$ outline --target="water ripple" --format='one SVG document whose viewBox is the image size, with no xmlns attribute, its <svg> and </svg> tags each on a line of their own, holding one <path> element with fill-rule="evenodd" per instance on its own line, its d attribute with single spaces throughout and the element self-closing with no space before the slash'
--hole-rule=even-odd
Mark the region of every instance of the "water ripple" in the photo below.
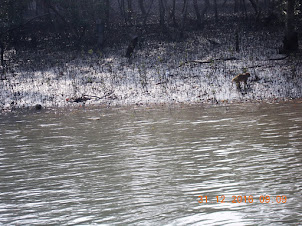
<svg viewBox="0 0 302 226">
<path fill-rule="evenodd" d="M 89 224 L 180 225 L 268 225 L 298 223 L 301 218 L 302 172 L 302 125 L 301 106 L 296 103 L 293 109 L 290 103 L 279 105 L 240 105 L 207 108 L 195 107 L 168 109 L 163 108 L 146 110 L 142 109 L 118 110 L 86 110 L 61 115 L 49 113 L 35 115 L 27 114 L 0 116 L 0 224 L 24 225 L 62 224 L 66 225 Z M 261 203 L 261 196 L 270 197 L 270 203 Z M 247 197 L 245 202 L 231 202 L 239 197 Z M 207 202 L 199 203 L 200 196 L 207 197 Z M 279 196 L 279 202 L 285 195 L 287 199 L 286 203 L 277 203 Z M 253 202 L 249 204 L 248 197 L 253 196 Z"/>
</svg>

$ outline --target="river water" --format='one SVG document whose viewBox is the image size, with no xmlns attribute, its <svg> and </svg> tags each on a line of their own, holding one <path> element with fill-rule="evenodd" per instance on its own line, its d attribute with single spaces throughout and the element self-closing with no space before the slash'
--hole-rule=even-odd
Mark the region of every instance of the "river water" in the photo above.
<svg viewBox="0 0 302 226">
<path fill-rule="evenodd" d="M 80 109 L 65 111 L 22 112 L 0 116 L 0 225 L 76 225 L 81 224 L 130 225 L 301 225 L 302 213 L 302 103 L 289 102 L 273 104 L 239 104 L 224 106 L 189 106 L 142 108 Z"/>
</svg>

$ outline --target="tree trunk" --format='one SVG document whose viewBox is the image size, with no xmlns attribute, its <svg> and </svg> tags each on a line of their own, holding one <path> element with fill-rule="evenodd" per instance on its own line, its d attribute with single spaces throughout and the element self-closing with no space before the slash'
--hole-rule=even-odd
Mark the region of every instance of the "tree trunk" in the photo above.
<svg viewBox="0 0 302 226">
<path fill-rule="evenodd" d="M 264 0 L 264 4 L 266 12 L 270 11 L 269 10 L 269 6 L 270 0 Z"/>
<path fill-rule="evenodd" d="M 162 31 L 165 31 L 165 8 L 163 0 L 159 0 L 159 5 L 160 21 L 160 26 Z"/>
<path fill-rule="evenodd" d="M 184 30 L 186 22 L 187 14 L 188 4 L 188 0 L 184 0 L 182 14 L 182 21 L 181 26 L 180 37 L 182 38 L 184 34 Z"/>
<path fill-rule="evenodd" d="M 176 0 L 173 0 L 172 5 L 171 15 L 170 16 L 172 19 L 174 27 L 178 26 L 177 25 L 175 13 L 176 7 Z"/>
<path fill-rule="evenodd" d="M 148 17 L 152 8 L 154 1 L 155 0 L 152 0 L 149 6 L 148 10 L 145 15 L 144 17 L 143 24 L 144 25 L 146 25 Z"/>
<path fill-rule="evenodd" d="M 126 22 L 125 7 L 125 0 L 121 0 L 120 3 L 118 0 L 119 4 L 120 12 L 124 20 L 124 22 Z"/>
<path fill-rule="evenodd" d="M 140 9 L 143 16 L 144 18 L 146 15 L 146 10 L 144 6 L 144 0 L 138 0 L 138 4 Z"/>
<path fill-rule="evenodd" d="M 217 0 L 214 0 L 214 5 L 215 17 L 215 21 L 217 24 L 218 20 L 218 11 L 217 4 Z"/>
<path fill-rule="evenodd" d="M 295 0 L 287 0 L 287 10 L 286 27 L 286 31 L 287 35 L 289 35 L 293 33 L 294 31 L 294 14 L 295 4 Z"/>
<path fill-rule="evenodd" d="M 133 14 L 132 0 L 128 0 L 127 15 L 128 22 L 132 25 L 132 12 Z"/>
<path fill-rule="evenodd" d="M 100 50 L 102 50 L 104 46 L 105 37 L 104 32 L 105 34 L 105 26 L 104 22 L 102 22 L 99 18 L 99 21 L 98 19 L 96 23 L 97 39 L 97 48 Z"/>
<path fill-rule="evenodd" d="M 126 56 L 128 58 L 130 58 L 133 54 L 133 52 L 138 42 L 138 36 L 135 35 L 134 38 L 133 36 L 129 44 L 127 49 L 125 57 Z"/>
<path fill-rule="evenodd" d="M 235 48 L 236 52 L 239 52 L 240 51 L 239 44 L 240 46 L 239 39 L 239 34 L 238 30 L 236 30 L 235 39 Z"/>
<path fill-rule="evenodd" d="M 247 11 L 246 4 L 245 0 L 240 0 L 241 2 L 241 9 L 242 7 L 241 11 L 242 9 L 243 14 L 245 17 L 246 19 L 247 17 Z"/>
<path fill-rule="evenodd" d="M 235 0 L 234 3 L 234 13 L 237 13 L 238 11 L 238 4 L 239 6 L 238 1 L 240 0 Z"/>
<path fill-rule="evenodd" d="M 201 15 L 199 9 L 197 0 L 193 0 L 194 11 L 195 11 L 197 22 L 198 27 L 201 27 L 202 23 Z"/>
<path fill-rule="evenodd" d="M 1 40 L 0 42 L 1 54 L 0 52 L 1 56 L 1 66 L 4 67 L 4 53 L 5 49 L 3 48 L 5 48 L 3 43 L 2 42 Z"/>
<path fill-rule="evenodd" d="M 5 73 L 4 56 L 5 47 L 1 40 L 0 41 L 0 50 L 1 48 L 0 52 L 1 51 L 0 53 L 1 57 L 0 55 L 1 61 L 2 71 L 0 73 L 1 73 L 0 80 L 1 80 L 5 79 L 3 78 L 3 74 Z"/>
<path fill-rule="evenodd" d="M 255 11 L 255 12 L 258 18 L 259 14 L 258 3 L 254 0 L 250 0 L 250 2 Z"/>
<path fill-rule="evenodd" d="M 285 53 L 293 52 L 298 50 L 299 46 L 298 45 L 298 35 L 296 31 L 295 30 L 294 23 L 295 17 L 294 19 L 295 0 L 287 0 L 287 9 L 286 28 L 286 33 L 283 42 L 283 48 L 282 52 Z"/>
<path fill-rule="evenodd" d="M 203 21 L 204 19 L 205 13 L 206 13 L 210 5 L 210 4 L 209 0 L 205 0 L 205 5 L 203 9 L 201 14 L 202 18 Z"/>
<path fill-rule="evenodd" d="M 110 0 L 106 0 L 105 3 L 105 23 L 108 27 L 110 15 Z"/>
</svg>

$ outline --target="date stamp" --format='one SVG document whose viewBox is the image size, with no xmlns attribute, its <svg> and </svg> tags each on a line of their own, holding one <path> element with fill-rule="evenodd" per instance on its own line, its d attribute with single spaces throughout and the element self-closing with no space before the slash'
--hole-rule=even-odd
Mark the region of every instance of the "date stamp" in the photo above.
<svg viewBox="0 0 302 226">
<path fill-rule="evenodd" d="M 264 204 L 271 203 L 281 204 L 287 202 L 287 197 L 284 195 L 271 196 L 267 195 L 254 196 L 250 195 L 249 196 L 243 195 L 234 195 L 230 197 L 227 197 L 223 195 L 222 195 L 211 198 L 207 196 L 198 196 L 198 201 L 200 204 L 213 203 L 257 203 L 255 202 Z"/>
</svg>

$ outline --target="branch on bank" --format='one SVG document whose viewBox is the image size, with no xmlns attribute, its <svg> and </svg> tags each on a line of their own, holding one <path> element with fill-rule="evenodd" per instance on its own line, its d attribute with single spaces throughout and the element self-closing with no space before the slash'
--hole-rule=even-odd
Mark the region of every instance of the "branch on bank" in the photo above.
<svg viewBox="0 0 302 226">
<path fill-rule="evenodd" d="M 282 60 L 286 59 L 288 56 L 289 55 L 283 55 L 285 56 L 273 57 L 268 59 L 269 61 Z"/>
<path fill-rule="evenodd" d="M 186 65 L 184 64 L 193 63 L 204 64 L 213 63 L 215 61 L 229 61 L 238 60 L 238 58 L 234 57 L 228 57 L 226 58 L 218 58 L 214 59 L 198 60 L 192 60 L 180 63 L 179 67 Z"/>
<path fill-rule="evenodd" d="M 103 99 L 107 97 L 111 97 L 114 92 L 112 91 L 113 92 L 108 92 L 104 95 L 102 97 L 91 95 L 83 95 L 80 97 L 76 97 L 66 98 L 67 103 L 68 102 L 72 102 L 76 103 L 85 102 L 94 98 L 96 99 L 94 100 L 98 100 Z"/>
</svg>

